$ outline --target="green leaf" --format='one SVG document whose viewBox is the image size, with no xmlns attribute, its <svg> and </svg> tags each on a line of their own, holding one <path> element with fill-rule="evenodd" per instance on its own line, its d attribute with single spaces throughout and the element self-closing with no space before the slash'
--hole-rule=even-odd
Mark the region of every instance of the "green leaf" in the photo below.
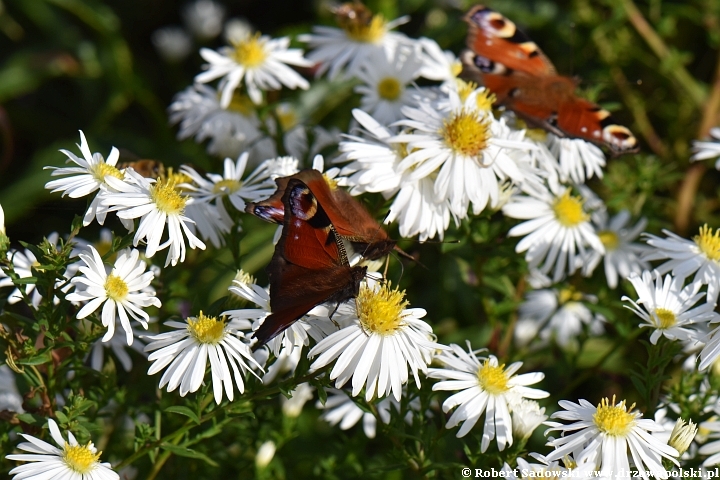
<svg viewBox="0 0 720 480">
<path fill-rule="evenodd" d="M 173 445 L 166 442 L 163 442 L 160 446 L 162 449 L 170 452 L 176 455 L 189 458 L 193 458 L 201 460 L 212 466 L 219 466 L 217 463 L 206 455 L 191 449 L 180 446 Z"/>
<path fill-rule="evenodd" d="M 51 356 L 50 352 L 46 352 L 32 357 L 27 358 L 19 359 L 15 361 L 16 364 L 25 365 L 39 365 L 51 362 Z"/>
<path fill-rule="evenodd" d="M 200 420 L 196 413 L 188 407 L 182 406 L 171 406 L 163 411 L 170 413 L 174 413 L 186 416 L 193 420 L 196 424 L 200 425 Z"/>
</svg>

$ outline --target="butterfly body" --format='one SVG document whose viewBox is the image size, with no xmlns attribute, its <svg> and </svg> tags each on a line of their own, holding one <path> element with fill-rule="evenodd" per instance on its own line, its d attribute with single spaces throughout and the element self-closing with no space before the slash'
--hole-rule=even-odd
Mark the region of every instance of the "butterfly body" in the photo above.
<svg viewBox="0 0 720 480">
<path fill-rule="evenodd" d="M 332 225 L 336 234 L 351 243 L 354 249 L 369 259 L 378 259 L 388 254 L 391 250 L 396 249 L 396 242 L 388 237 L 386 232 L 361 204 L 346 191 L 340 188 L 332 188 L 325 179 L 321 173 L 313 169 L 306 169 L 288 177 L 281 177 L 276 179 L 277 189 L 273 195 L 264 201 L 247 204 L 245 211 L 267 221 L 280 224 L 284 222 L 284 207 L 283 195 L 287 191 L 289 183 L 294 179 L 302 181 L 311 192 Z"/>
<path fill-rule="evenodd" d="M 478 80 L 497 96 L 496 104 L 507 107 L 530 124 L 543 128 L 561 137 L 579 138 L 605 146 L 615 155 L 637 151 L 637 140 L 627 128 L 616 123 L 608 111 L 593 103 L 576 95 L 577 80 L 558 75 L 553 65 L 534 42 L 516 27 L 514 23 L 498 12 L 483 6 L 475 6 L 463 17 L 469 26 L 467 41 L 468 50 L 461 55 L 467 74 Z"/>
<path fill-rule="evenodd" d="M 350 266 L 341 240 L 323 207 L 306 184 L 300 179 L 290 178 L 286 183 L 282 199 L 284 210 L 283 233 L 276 246 L 274 255 L 267 269 L 270 281 L 270 301 L 271 313 L 255 333 L 258 341 L 254 348 L 258 348 L 290 326 L 317 305 L 324 303 L 341 303 L 357 296 L 361 282 L 367 271 L 366 267 Z"/>
</svg>

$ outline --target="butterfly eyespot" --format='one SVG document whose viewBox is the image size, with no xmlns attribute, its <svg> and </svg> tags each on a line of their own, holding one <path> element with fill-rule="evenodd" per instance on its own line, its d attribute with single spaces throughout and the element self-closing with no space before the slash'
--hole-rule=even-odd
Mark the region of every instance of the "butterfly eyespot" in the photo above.
<svg viewBox="0 0 720 480">
<path fill-rule="evenodd" d="M 619 125 L 608 125 L 603 130 L 603 140 L 608 143 L 622 149 L 631 149 L 635 147 L 637 142 L 636 138 L 632 134 L 626 127 Z"/>
<path fill-rule="evenodd" d="M 289 200 L 291 208 L 292 214 L 298 218 L 305 221 L 312 219 L 317 212 L 317 201 L 308 188 L 296 188 L 291 192 Z"/>
<path fill-rule="evenodd" d="M 502 15 L 496 12 L 487 13 L 482 25 L 492 32 L 498 37 L 505 38 L 510 38 L 514 36 L 516 31 L 516 27 L 514 23 Z"/>
</svg>

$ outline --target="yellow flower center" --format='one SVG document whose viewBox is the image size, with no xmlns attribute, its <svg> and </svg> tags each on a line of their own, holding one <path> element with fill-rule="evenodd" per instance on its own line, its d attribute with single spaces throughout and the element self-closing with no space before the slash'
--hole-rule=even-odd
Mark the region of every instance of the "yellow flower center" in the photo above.
<svg viewBox="0 0 720 480">
<path fill-rule="evenodd" d="M 659 321 L 659 329 L 665 329 L 670 328 L 676 324 L 676 317 L 673 311 L 663 308 L 655 308 L 655 313 Z"/>
<path fill-rule="evenodd" d="M 216 320 L 216 317 L 207 317 L 201 311 L 198 317 L 194 318 L 187 318 L 188 330 L 200 343 L 207 344 L 217 344 L 225 337 L 225 322 Z"/>
<path fill-rule="evenodd" d="M 121 301 L 125 299 L 129 291 L 127 283 L 121 278 L 111 273 L 107 278 L 104 285 L 107 297 L 113 300 L 117 301 Z"/>
<path fill-rule="evenodd" d="M 84 446 L 80 445 L 72 446 L 69 443 L 65 443 L 62 456 L 65 463 L 73 470 L 78 473 L 83 474 L 89 473 L 94 468 L 95 464 L 99 459 L 102 452 L 93 453 L 91 449 L 91 442 L 88 442 L 88 444 Z"/>
<path fill-rule="evenodd" d="M 296 112 L 293 108 L 290 107 L 286 108 L 277 108 L 276 113 L 278 120 L 284 132 L 294 128 L 298 123 L 298 118 Z"/>
<path fill-rule="evenodd" d="M 631 412 L 635 405 L 631 405 L 627 411 L 624 399 L 619 406 L 615 406 L 615 395 L 611 405 L 608 398 L 604 398 L 598 406 L 596 411 L 593 415 L 593 421 L 600 431 L 608 435 L 615 436 L 624 436 L 628 434 L 631 429 L 635 424 L 635 415 Z"/>
<path fill-rule="evenodd" d="M 696 236 L 693 239 L 703 254 L 709 259 L 717 263 L 720 259 L 720 229 L 716 230 L 714 235 L 712 229 L 705 224 L 704 226 L 700 228 L 700 233 Z"/>
<path fill-rule="evenodd" d="M 465 81 L 459 78 L 455 79 L 457 85 L 457 89 L 459 98 L 464 103 L 465 101 L 472 92 L 478 88 L 478 86 L 475 82 L 469 81 Z"/>
<path fill-rule="evenodd" d="M 369 22 L 359 21 L 352 21 L 341 22 L 340 26 L 345 31 L 348 38 L 357 42 L 370 43 L 376 43 L 382 39 L 386 32 L 386 22 L 381 14 L 379 14 L 372 17 L 372 18 Z"/>
<path fill-rule="evenodd" d="M 240 94 L 236 89 L 233 95 L 230 103 L 227 109 L 241 114 L 246 117 L 249 117 L 255 110 L 254 105 L 250 99 L 245 95 Z M 222 91 L 218 91 L 218 97 L 220 97 Z"/>
<path fill-rule="evenodd" d="M 444 121 L 444 125 L 440 132 L 444 139 L 446 144 L 454 151 L 463 155 L 471 157 L 477 156 L 485 149 L 490 138 L 490 122 L 487 118 L 476 111 L 468 111 L 463 109 L 451 118 Z"/>
<path fill-rule="evenodd" d="M 453 62 L 451 66 L 451 74 L 455 77 L 457 77 L 462 71 L 462 64 L 459 60 L 454 62 Z"/>
<path fill-rule="evenodd" d="M 243 66 L 249 68 L 257 67 L 263 63 L 267 57 L 267 54 L 265 48 L 265 40 L 261 38 L 260 33 L 256 33 L 255 35 L 249 36 L 244 40 L 233 42 L 234 50 L 231 57 L 238 63 Z"/>
<path fill-rule="evenodd" d="M 490 360 L 486 360 L 484 364 L 478 370 L 477 375 L 479 383 L 482 389 L 492 395 L 495 395 L 503 393 L 509 390 L 508 381 L 509 379 L 504 370 L 505 365 L 494 366 L 490 362 Z"/>
<path fill-rule="evenodd" d="M 582 300 L 582 293 L 578 292 L 571 286 L 560 290 L 558 295 L 559 301 L 561 305 L 566 303 L 570 301 L 578 301 Z"/>
<path fill-rule="evenodd" d="M 483 110 L 490 112 L 492 109 L 492 107 L 496 100 L 496 96 L 488 90 L 484 90 L 478 93 L 476 97 L 476 102 L 478 109 Z"/>
<path fill-rule="evenodd" d="M 361 325 L 364 331 L 385 336 L 394 334 L 396 330 L 402 326 L 403 311 L 409 302 L 404 299 L 405 291 L 400 291 L 396 289 L 391 290 L 389 281 L 387 285 L 382 285 L 377 291 L 365 285 L 361 288 L 358 296 L 356 299 L 356 308 Z"/>
<path fill-rule="evenodd" d="M 338 186 L 338 181 L 329 177 L 328 177 L 326 173 L 323 173 L 322 175 L 330 190 L 336 190 Z"/>
<path fill-rule="evenodd" d="M 231 194 L 239 190 L 242 185 L 240 181 L 232 179 L 225 179 L 216 183 L 213 188 L 213 193 L 220 193 Z"/>
<path fill-rule="evenodd" d="M 589 216 L 583 211 L 583 201 L 581 197 L 575 197 L 570 195 L 570 189 L 567 189 L 563 195 L 555 200 L 552 208 L 559 223 L 566 227 L 573 227 L 588 220 Z"/>
<path fill-rule="evenodd" d="M 169 215 L 177 215 L 182 213 L 185 207 L 187 201 L 187 197 L 181 195 L 176 187 L 176 183 L 175 178 L 159 179 L 155 184 L 150 187 L 150 192 L 152 200 L 160 211 Z"/>
<path fill-rule="evenodd" d="M 256 284 L 256 279 L 250 274 L 241 269 L 237 271 L 234 281 L 244 285 L 252 284 Z"/>
<path fill-rule="evenodd" d="M 124 178 L 124 174 L 119 170 L 115 167 L 110 165 L 103 162 L 98 164 L 93 167 L 92 172 L 94 178 L 98 181 L 104 183 L 105 176 L 111 176 L 121 180 L 125 179 Z"/>
<path fill-rule="evenodd" d="M 398 99 L 402 93 L 403 87 L 397 79 L 393 77 L 387 77 L 378 82 L 377 89 L 378 93 L 381 98 L 389 101 L 393 101 Z"/>
<path fill-rule="evenodd" d="M 597 236 L 599 237 L 607 252 L 608 251 L 616 250 L 619 245 L 619 239 L 616 233 L 607 229 L 606 231 L 600 231 Z"/>
</svg>

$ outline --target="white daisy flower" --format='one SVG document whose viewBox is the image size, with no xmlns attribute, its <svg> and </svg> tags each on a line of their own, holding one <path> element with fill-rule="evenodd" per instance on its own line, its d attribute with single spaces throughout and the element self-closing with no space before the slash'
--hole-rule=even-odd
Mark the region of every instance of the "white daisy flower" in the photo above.
<svg viewBox="0 0 720 480">
<path fill-rule="evenodd" d="M 48 428 L 51 436 L 58 447 L 27 434 L 20 434 L 27 442 L 19 443 L 18 448 L 29 453 L 6 455 L 6 459 L 28 462 L 33 462 L 16 467 L 9 472 L 15 480 L 28 479 L 50 479 L 89 480 L 119 480 L 119 475 L 112 470 L 110 463 L 98 461 L 102 452 L 98 452 L 93 443 L 89 442 L 85 445 L 79 445 L 73 434 L 69 431 L 67 442 L 63 437 L 54 419 L 48 419 Z"/>
<path fill-rule="evenodd" d="M 66 149 L 59 150 L 68 157 L 67 161 L 75 163 L 77 167 L 44 167 L 53 170 L 52 176 L 66 175 L 66 177 L 48 182 L 44 187 L 51 190 L 51 194 L 60 191 L 72 198 L 80 198 L 101 190 L 101 186 L 107 186 L 107 177 L 123 180 L 124 174 L 115 167 L 120 156 L 117 148 L 113 147 L 106 161 L 100 153 L 91 153 L 84 132 L 80 131 L 81 142 L 78 146 L 82 154 L 82 159 Z M 107 211 L 100 206 L 102 195 L 98 194 L 91 203 L 83 219 L 83 225 L 87 226 L 96 218 L 102 226 L 106 217 Z"/>
<path fill-rule="evenodd" d="M 125 338 L 121 336 L 113 336 L 109 341 L 105 342 L 101 339 L 94 343 L 88 355 L 90 368 L 101 372 L 105 363 L 106 350 L 111 351 L 125 372 L 129 372 L 132 368 L 133 364 L 132 359 L 128 352 L 131 349 L 144 357 L 148 357 L 144 350 L 145 343 L 143 337 L 145 332 L 131 326 L 131 332 L 129 335 L 136 339 L 129 348 Z M 120 322 L 116 321 L 115 331 L 121 326 Z"/>
<path fill-rule="evenodd" d="M 283 177 L 293 175 L 299 171 L 299 162 L 297 158 L 289 156 L 284 156 L 265 160 L 263 163 L 264 168 L 266 168 L 270 179 L 274 180 L 279 177 Z"/>
<path fill-rule="evenodd" d="M 281 409 L 284 415 L 289 418 L 297 418 L 301 413 L 305 403 L 313 398 L 314 387 L 313 387 L 306 382 L 300 384 L 290 392 L 291 395 L 289 399 L 283 395 L 280 396 L 281 405 Z"/>
<path fill-rule="evenodd" d="M 355 310 L 352 315 L 342 320 L 347 326 L 323 339 L 309 352 L 308 357 L 318 357 L 310 367 L 313 372 L 337 360 L 330 373 L 330 379 L 335 381 L 335 387 L 340 388 L 352 378 L 352 395 L 357 396 L 364 386 L 366 400 L 392 393 L 399 402 L 402 392 L 402 386 L 408 382 L 408 366 L 413 373 L 417 387 L 421 387 L 418 371 L 426 372 L 434 351 L 445 347 L 432 341 L 432 328 L 420 319 L 426 315 L 425 309 L 406 309 L 408 302 L 404 300 L 404 293 L 386 285 L 377 283 L 372 287 L 363 282 L 355 302 Z"/>
<path fill-rule="evenodd" d="M 243 80 L 250 98 L 256 105 L 262 103 L 262 91 L 281 89 L 283 85 L 291 89 L 300 88 L 305 89 L 309 88 L 309 83 L 287 65 L 310 67 L 313 63 L 305 59 L 301 49 L 288 49 L 290 39 L 286 37 L 275 39 L 255 34 L 233 43 L 231 47 L 224 47 L 217 51 L 206 48 L 200 50 L 201 57 L 209 63 L 204 67 L 208 70 L 195 76 L 195 82 L 206 83 L 222 77 L 219 88 L 222 92 L 220 103 L 225 108 L 229 107 L 234 92 Z"/>
<path fill-rule="evenodd" d="M 347 140 L 341 142 L 338 149 L 343 153 L 335 162 L 351 161 L 342 168 L 340 175 L 345 176 L 345 184 L 350 187 L 350 194 L 356 195 L 366 192 L 380 192 L 387 199 L 395 196 L 385 223 L 398 222 L 400 235 L 404 237 L 419 235 L 421 241 L 436 236 L 442 239 L 451 217 L 449 200 L 440 201 L 435 194 L 433 181 L 427 177 L 415 181 L 409 178 L 410 172 L 400 172 L 397 167 L 406 155 L 406 145 L 388 142 L 392 135 L 389 131 L 368 114 L 358 109 L 353 109 L 353 116 L 362 128 L 361 132 L 363 136 L 346 135 Z"/>
<path fill-rule="evenodd" d="M 454 343 L 450 348 L 436 357 L 446 368 L 429 368 L 428 377 L 443 380 L 433 385 L 433 391 L 459 391 L 446 399 L 441 407 L 445 413 L 458 406 L 445 425 L 448 429 L 463 423 L 456 436 L 463 437 L 475 426 L 481 415 L 485 414 L 485 419 L 481 444 L 481 452 L 485 452 L 492 440 L 496 439 L 500 451 L 513 444 L 513 424 L 510 414 L 514 407 L 523 399 L 539 399 L 549 397 L 549 392 L 527 387 L 540 381 L 545 377 L 542 372 L 514 375 L 522 367 L 522 362 L 516 362 L 507 367 L 500 365 L 496 357 L 491 355 L 487 358 L 479 358 L 468 344 L 468 353 Z"/>
<path fill-rule="evenodd" d="M 491 111 L 492 100 L 489 91 L 482 88 L 474 90 L 463 99 L 454 91 L 450 91 L 447 101 L 447 110 L 438 110 L 436 106 L 422 102 L 417 108 L 405 107 L 403 111 L 407 118 L 396 123 L 414 130 L 412 133 L 402 133 L 390 139 L 389 142 L 406 144 L 408 153 L 396 168 L 402 172 L 409 170 L 409 179 L 414 180 L 430 177 L 434 179 L 434 191 L 439 201 L 449 200 L 452 213 L 460 218 L 466 217 L 468 208 L 472 203 L 473 213 L 477 215 L 487 207 L 496 208 L 500 199 L 501 184 L 507 181 L 520 184 L 525 178 L 515 159 L 507 154 L 513 149 L 528 150 L 530 143 L 522 141 L 523 133 L 510 131 L 503 120 L 495 120 Z"/>
<path fill-rule="evenodd" d="M 624 305 L 645 321 L 640 326 L 654 329 L 650 338 L 651 344 L 656 344 L 660 337 L 664 336 L 670 340 L 677 340 L 686 341 L 699 339 L 698 331 L 694 328 L 694 324 L 720 321 L 720 315 L 714 312 L 715 303 L 704 302 L 700 305 L 695 306 L 701 299 L 705 298 L 705 292 L 699 292 L 701 284 L 694 282 L 683 288 L 683 284 L 669 274 L 663 277 L 656 272 L 645 271 L 641 276 L 634 274 L 628 278 L 637 292 L 638 298 L 637 303 L 626 296 L 621 297 L 623 301 L 628 301 L 632 305 Z"/>
<path fill-rule="evenodd" d="M 399 47 L 388 55 L 380 50 L 374 51 L 360 67 L 357 76 L 363 83 L 355 87 L 355 92 L 362 95 L 361 102 L 361 108 L 373 116 L 376 120 L 382 124 L 388 125 L 403 117 L 401 110 L 404 106 L 416 106 L 412 89 L 407 88 L 418 76 L 422 65 L 417 48 Z"/>
<path fill-rule="evenodd" d="M 101 321 L 108 330 L 102 340 L 107 343 L 114 335 L 117 317 L 126 333 L 127 345 L 133 345 L 133 334 L 128 313 L 146 329 L 150 317 L 143 309 L 150 306 L 161 307 L 161 301 L 155 297 L 155 292 L 148 288 L 155 276 L 152 271 L 146 272 L 147 264 L 139 258 L 139 251 L 135 249 L 127 249 L 119 252 L 112 270 L 109 274 L 98 252 L 93 246 L 89 246 L 90 253 L 80 253 L 79 257 L 86 266 L 80 266 L 79 270 L 84 276 L 72 278 L 72 282 L 76 287 L 76 291 L 67 295 L 68 300 L 78 302 L 86 302 L 77 314 L 77 319 L 84 319 L 102 306 Z"/>
<path fill-rule="evenodd" d="M 699 423 L 699 430 L 704 433 L 705 441 L 706 443 L 699 448 L 698 453 L 702 455 L 711 455 L 704 460 L 702 465 L 705 467 L 715 466 L 720 464 L 720 421 L 715 419 Z"/>
<path fill-rule="evenodd" d="M 176 63 L 185 59 L 190 53 L 193 47 L 191 38 L 185 30 L 178 26 L 167 26 L 154 31 L 151 36 L 151 40 L 155 48 L 161 57 L 166 61 L 170 63 Z"/>
<path fill-rule="evenodd" d="M 701 282 L 708 285 L 708 296 L 717 298 L 720 275 L 720 229 L 716 230 L 714 234 L 712 229 L 705 225 L 700 228 L 699 233 L 691 240 L 687 240 L 667 230 L 662 231 L 669 237 L 664 239 L 650 234 L 645 234 L 647 243 L 656 248 L 645 256 L 645 260 L 668 260 L 655 269 L 661 274 L 671 272 L 680 282 L 695 273 L 694 282 Z"/>
<path fill-rule="evenodd" d="M 518 313 L 518 321 L 515 331 L 516 342 L 520 345 L 526 345 L 534 339 L 539 337 L 543 342 L 554 340 L 563 348 L 574 348 L 579 344 L 577 340 L 586 325 L 589 334 L 598 335 L 604 332 L 602 324 L 604 317 L 594 313 L 584 303 L 597 303 L 597 297 L 577 292 L 571 287 L 566 288 L 556 288 L 540 289 L 528 292 L 524 302 L 520 305 Z"/>
<path fill-rule="evenodd" d="M 549 189 L 542 192 L 536 192 L 529 195 L 515 195 L 503 208 L 503 213 L 509 217 L 526 221 L 509 230 L 508 236 L 525 236 L 515 248 L 518 253 L 527 251 L 525 258 L 531 268 L 538 268 L 544 275 L 553 270 L 553 282 L 559 282 L 565 275 L 574 273 L 578 268 L 579 260 L 586 256 L 587 246 L 604 254 L 605 248 L 590 222 L 590 216 L 584 208 L 585 199 L 581 196 L 572 196 L 570 187 L 564 187 L 554 182 L 548 182 Z"/>
<path fill-rule="evenodd" d="M 25 412 L 22 407 L 23 397 L 18 390 L 15 378 L 15 374 L 8 365 L 0 365 L 0 411 L 7 410 L 20 413 Z"/>
<path fill-rule="evenodd" d="M 630 214 L 627 210 L 623 210 L 609 220 L 606 210 L 602 209 L 592 215 L 592 220 L 599 238 L 605 248 L 605 255 L 595 250 L 589 250 L 586 257 L 582 261 L 582 274 L 588 278 L 603 258 L 606 279 L 609 287 L 615 289 L 618 284 L 618 279 L 627 279 L 632 273 L 639 274 L 649 269 L 649 263 L 640 257 L 650 250 L 647 246 L 639 244 L 633 242 L 647 226 L 647 219 L 643 217 L 631 228 L 626 228 L 630 218 Z"/>
<path fill-rule="evenodd" d="M 24 278 L 33 277 L 32 268 L 40 265 L 33 253 L 27 249 L 21 251 L 13 249 L 7 252 L 7 258 L 12 264 L 14 272 L 20 279 Z M 32 306 L 37 309 L 42 299 L 42 297 L 35 287 L 35 283 L 29 283 L 21 287 L 16 287 L 10 294 L 7 300 L 8 304 L 14 304 L 24 299 L 20 289 L 23 288 L 25 295 L 30 298 Z M 13 280 L 5 273 L 4 269 L 0 269 L 0 288 L 14 286 Z"/>
<path fill-rule="evenodd" d="M 197 0 L 186 5 L 182 10 L 182 16 L 185 24 L 192 33 L 199 39 L 203 41 L 211 40 L 219 35 L 222 31 L 225 14 L 225 9 L 223 5 L 212 0 Z"/>
<path fill-rule="evenodd" d="M 537 401 L 522 399 L 512 406 L 512 429 L 514 438 L 524 441 L 527 441 L 538 426 L 549 418 L 545 414 L 545 408 L 540 406 Z"/>
<path fill-rule="evenodd" d="M 603 169 L 606 165 L 606 160 L 605 156 L 600 148 L 593 144 L 581 139 L 561 138 L 549 133 L 548 137 L 548 145 L 552 153 L 559 161 L 558 169 L 560 174 L 560 180 L 565 183 L 570 181 L 576 184 L 583 184 L 595 175 L 599 178 L 603 177 Z"/>
<path fill-rule="evenodd" d="M 705 160 L 717 157 L 720 157 L 720 127 L 716 127 L 711 129 L 709 133 L 711 138 L 709 141 L 692 141 L 692 148 L 693 154 L 691 158 L 691 161 Z M 720 159 L 715 163 L 715 168 L 720 170 Z"/>
<path fill-rule="evenodd" d="M 718 366 L 716 361 L 720 355 L 720 326 L 717 326 L 707 335 L 700 339 L 701 341 L 705 343 L 699 355 L 700 361 L 698 368 L 701 372 L 702 371 L 714 365 L 717 372 Z"/>
<path fill-rule="evenodd" d="M 422 67 L 420 71 L 420 76 L 424 78 L 441 82 L 449 87 L 454 85 L 457 78 L 462 71 L 462 63 L 452 51 L 443 51 L 435 40 L 423 37 L 416 40 L 421 49 L 420 59 L 422 62 Z"/>
<path fill-rule="evenodd" d="M 307 59 L 319 65 L 315 76 L 320 76 L 327 72 L 331 80 L 337 77 L 343 70 L 347 77 L 353 77 L 357 75 L 361 66 L 374 52 L 379 51 L 385 52 L 389 56 L 400 44 L 407 43 L 408 39 L 404 35 L 389 31 L 408 21 L 410 17 L 403 17 L 387 22 L 381 14 L 374 15 L 362 5 L 354 4 L 342 12 L 338 11 L 337 19 L 341 29 L 324 26 L 313 26 L 313 33 L 301 35 L 297 38 L 303 42 L 307 42 L 312 51 L 307 54 Z"/>
<path fill-rule="evenodd" d="M 173 266 L 184 261 L 186 248 L 184 236 L 187 237 L 190 248 L 206 249 L 205 244 L 193 234 L 187 224 L 192 221 L 182 214 L 189 198 L 180 192 L 173 178 L 153 180 L 143 177 L 130 169 L 125 174 L 129 181 L 123 182 L 113 178 L 109 180 L 112 188 L 117 191 L 103 198 L 101 204 L 113 211 L 122 219 L 130 219 L 141 218 L 132 245 L 137 246 L 142 239 L 147 242 L 145 254 L 150 259 L 157 251 L 170 247 L 165 265 L 172 264 Z M 164 243 L 160 243 L 166 223 L 168 227 L 168 239 Z"/>
<path fill-rule="evenodd" d="M 364 410 L 357 405 L 356 401 L 343 390 L 333 389 L 326 389 L 328 396 L 324 405 L 319 400 L 315 406 L 323 411 L 320 418 L 328 423 L 332 426 L 338 425 L 341 430 L 348 430 L 362 420 L 363 431 L 368 438 L 372 439 L 376 437 L 377 419 L 373 413 Z M 390 396 L 374 402 L 374 407 L 383 423 L 389 424 L 391 417 L 390 407 L 393 406 L 399 411 L 399 405 L 394 398 Z"/>
<path fill-rule="evenodd" d="M 559 405 L 566 410 L 554 413 L 551 417 L 575 422 L 567 425 L 555 422 L 546 422 L 551 428 L 547 432 L 556 431 L 563 433 L 561 437 L 549 440 L 548 444 L 556 449 L 545 458 L 550 461 L 561 459 L 566 455 L 576 453 L 575 459 L 594 458 L 597 470 L 601 470 L 601 475 L 616 475 L 619 471 L 630 471 L 628 448 L 636 469 L 644 480 L 649 480 L 647 472 L 656 478 L 668 479 L 669 474 L 662 464 L 662 457 L 679 466 L 677 459 L 679 455 L 676 449 L 656 439 L 650 434 L 664 429 L 652 419 L 643 419 L 641 412 L 633 411 L 634 405 L 627 408 L 624 400 L 615 404 L 615 396 L 611 402 L 605 397 L 597 407 L 582 398 L 579 404 L 568 401 L 560 401 Z"/>
<path fill-rule="evenodd" d="M 168 108 L 170 124 L 179 124 L 177 139 L 182 140 L 194 136 L 197 144 L 209 139 L 207 150 L 212 155 L 235 158 L 245 151 L 249 151 L 251 163 L 256 164 L 262 160 L 276 155 L 275 148 L 273 140 L 264 136 L 253 103 L 246 97 L 236 94 L 227 110 L 220 105 L 218 91 L 206 85 L 196 84 L 175 95 L 173 102 Z"/>
<path fill-rule="evenodd" d="M 209 357 L 214 396 L 216 403 L 220 404 L 223 396 L 223 386 L 228 400 L 232 401 L 234 397 L 233 378 L 240 393 L 244 393 L 244 383 L 243 376 L 248 369 L 253 375 L 257 376 L 252 368 L 262 369 L 253 357 L 248 346 L 240 340 L 245 335 L 232 324 L 206 316 L 201 311 L 198 317 L 188 317 L 185 322 L 169 321 L 164 324 L 175 329 L 169 332 L 146 337 L 150 340 L 144 351 L 152 352 L 147 359 L 153 363 L 148 370 L 148 375 L 152 375 L 166 368 L 160 381 L 159 388 L 167 387 L 167 391 L 171 392 L 180 387 L 179 392 L 181 396 L 197 391 L 203 383 L 207 362 Z"/>
</svg>

